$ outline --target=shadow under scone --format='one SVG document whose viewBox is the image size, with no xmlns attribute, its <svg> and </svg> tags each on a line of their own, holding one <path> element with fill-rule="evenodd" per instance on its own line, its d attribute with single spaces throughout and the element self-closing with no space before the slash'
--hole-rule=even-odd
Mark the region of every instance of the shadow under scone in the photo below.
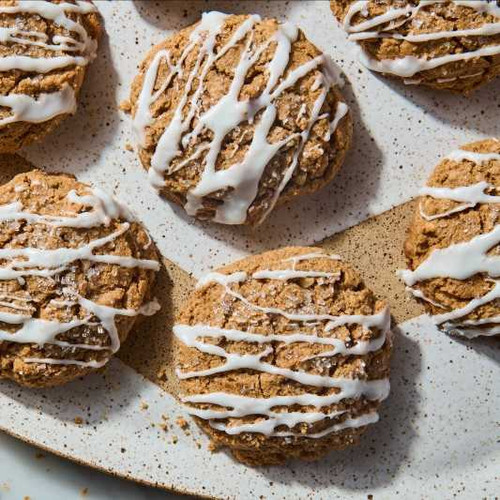
<svg viewBox="0 0 500 500">
<path fill-rule="evenodd" d="M 406 267 L 402 250 L 407 228 L 415 209 L 415 200 L 396 207 L 382 214 L 369 219 L 358 225 L 326 239 L 315 246 L 323 247 L 332 253 L 338 254 L 358 271 L 369 287 L 381 298 L 385 298 L 390 305 L 393 318 L 400 323 L 423 313 L 423 308 L 406 294 L 404 285 L 396 275 L 396 271 Z M 177 315 L 195 286 L 195 279 L 175 264 L 163 258 L 163 265 L 157 277 L 154 294 L 162 306 L 162 310 L 154 316 L 140 320 L 118 354 L 119 358 L 142 375 L 171 394 L 177 394 L 177 383 L 174 375 L 173 354 L 173 336 L 172 329 Z"/>
<path fill-rule="evenodd" d="M 0 154 L 0 184 L 4 184 L 10 181 L 14 177 L 19 174 L 30 171 L 35 168 L 29 161 L 17 154 Z"/>
<path fill-rule="evenodd" d="M 152 295 L 158 299 L 162 309 L 152 317 L 140 317 L 133 330 L 117 355 L 122 361 L 152 382 L 160 386 L 172 395 L 176 393 L 176 380 L 174 375 L 172 345 L 173 341 L 172 328 L 176 317 L 195 285 L 195 279 L 175 264 L 163 257 L 161 268 L 157 275 Z"/>
</svg>

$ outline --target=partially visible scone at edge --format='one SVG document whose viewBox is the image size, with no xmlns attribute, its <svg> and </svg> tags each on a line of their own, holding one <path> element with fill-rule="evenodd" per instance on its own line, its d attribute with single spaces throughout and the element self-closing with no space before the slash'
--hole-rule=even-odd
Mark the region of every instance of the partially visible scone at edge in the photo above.
<svg viewBox="0 0 500 500">
<path fill-rule="evenodd" d="M 334 14 L 343 25 L 349 39 L 358 42 L 361 48 L 360 55 L 361 62 L 371 70 L 404 79 L 407 84 L 419 84 L 441 89 L 446 89 L 467 94 L 500 74 L 500 6 L 494 1 L 487 2 L 482 0 L 467 2 L 437 0 L 433 1 L 393 0 L 331 0 L 331 7 Z"/>
<path fill-rule="evenodd" d="M 377 409 L 389 390 L 389 360 L 392 346 L 389 311 L 386 303 L 376 298 L 354 271 L 337 256 L 331 255 L 318 248 L 293 247 L 269 252 L 244 259 L 209 274 L 203 278 L 178 318 L 174 330 L 176 341 L 175 358 L 182 400 L 199 425 L 210 437 L 215 447 L 228 447 L 237 460 L 253 466 L 282 464 L 289 459 L 317 460 L 331 450 L 344 448 L 356 443 L 368 425 L 378 420 Z"/>
<path fill-rule="evenodd" d="M 46 387 L 63 384 L 105 365 L 126 338 L 138 315 L 154 313 L 158 305 L 150 296 L 150 289 L 159 266 L 154 245 L 146 232 L 112 196 L 79 182 L 71 175 L 47 174 L 34 170 L 15 177 L 0 188 L 0 378 L 11 379 L 25 386 Z"/>
<path fill-rule="evenodd" d="M 330 60 L 306 39 L 302 31 L 290 24 L 280 24 L 274 19 L 262 19 L 256 15 L 228 15 L 217 12 L 203 14 L 200 22 L 179 32 L 156 46 L 148 53 L 132 86 L 130 104 L 139 146 L 139 156 L 153 186 L 169 199 L 182 206 L 189 215 L 225 224 L 257 224 L 263 221 L 275 206 L 303 194 L 314 192 L 332 180 L 340 167 L 351 141 L 352 129 L 350 114 L 336 86 L 335 72 Z"/>
<path fill-rule="evenodd" d="M 499 269 L 500 217 L 499 213 L 500 193 L 500 139 L 489 139 L 463 146 L 441 161 L 422 190 L 417 212 L 408 233 L 405 249 L 409 270 L 402 271 L 402 277 L 415 297 L 423 303 L 434 321 L 444 332 L 469 337 L 500 335 L 500 292 Z"/>
<path fill-rule="evenodd" d="M 0 0 L 0 19 L 2 34 L 0 45 L 0 153 L 13 152 L 28 144 L 39 140 L 61 123 L 63 119 L 76 111 L 78 94 L 82 85 L 88 64 L 95 58 L 101 28 L 98 13 L 92 2 L 67 0 L 61 2 L 40 0 L 33 2 Z"/>
</svg>

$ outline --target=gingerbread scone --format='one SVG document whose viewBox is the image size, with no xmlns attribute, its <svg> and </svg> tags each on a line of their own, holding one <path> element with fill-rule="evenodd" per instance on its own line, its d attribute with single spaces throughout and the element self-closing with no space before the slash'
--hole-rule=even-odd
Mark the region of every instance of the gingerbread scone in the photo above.
<svg viewBox="0 0 500 500">
<path fill-rule="evenodd" d="M 361 47 L 360 56 L 361 62 L 371 70 L 404 79 L 406 84 L 419 84 L 440 89 L 446 89 L 467 94 L 500 74 L 500 7 L 495 1 L 477 0 L 473 1 L 451 0 L 331 0 L 331 7 L 334 14 L 342 24 L 350 40 L 357 41 Z"/>
<path fill-rule="evenodd" d="M 96 188 L 91 188 L 68 175 L 48 175 L 35 170 L 15 177 L 0 189 L 0 378 L 12 379 L 24 386 L 41 387 L 60 385 L 105 365 L 127 336 L 139 314 L 151 314 L 157 310 L 157 303 L 150 298 L 150 289 L 159 266 L 155 248 L 146 232 L 113 197 Z"/>
<path fill-rule="evenodd" d="M 352 125 L 348 109 L 336 86 L 336 79 L 330 60 L 311 43 L 297 27 L 254 15 L 228 15 L 217 12 L 203 14 L 200 22 L 179 32 L 153 48 L 146 57 L 133 84 L 130 101 L 142 164 L 147 169 L 151 184 L 168 198 L 183 207 L 189 215 L 225 224 L 257 224 L 263 221 L 275 206 L 303 194 L 314 192 L 330 182 L 340 167 L 351 141 Z"/>
<path fill-rule="evenodd" d="M 490 139 L 466 145 L 449 155 L 435 169 L 421 195 L 419 207 L 408 233 L 405 249 L 409 270 L 402 271 L 401 275 L 412 294 L 424 304 L 433 321 L 445 332 L 471 338 L 479 336 L 491 336 L 500 334 L 500 257 L 499 253 L 500 233 L 499 215 L 500 191 L 500 140 Z"/>
<path fill-rule="evenodd" d="M 278 250 L 247 258 L 209 274 L 201 280 L 174 327 L 176 342 L 175 356 L 182 401 L 216 447 L 228 446 L 238 461 L 255 466 L 281 464 L 291 457 L 314 461 L 334 449 L 341 449 L 356 443 L 367 426 L 378 420 L 377 409 L 389 392 L 389 361 L 391 352 L 390 315 L 386 302 L 376 298 L 354 271 L 337 256 L 326 253 L 321 249 L 296 247 Z"/>
<path fill-rule="evenodd" d="M 0 0 L 0 153 L 13 152 L 26 145 L 40 139 L 55 128 L 64 118 L 76 111 L 78 94 L 83 82 L 87 66 L 95 58 L 98 40 L 101 28 L 98 14 L 94 5 L 87 1 L 10 1 Z"/>
</svg>

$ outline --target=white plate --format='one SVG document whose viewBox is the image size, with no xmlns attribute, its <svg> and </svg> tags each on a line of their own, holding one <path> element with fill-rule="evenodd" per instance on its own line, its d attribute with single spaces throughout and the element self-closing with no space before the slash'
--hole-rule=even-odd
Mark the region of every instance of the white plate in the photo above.
<svg viewBox="0 0 500 500">
<path fill-rule="evenodd" d="M 151 232 L 162 254 L 195 275 L 245 254 L 288 244 L 310 244 L 411 198 L 441 156 L 469 141 L 500 134 L 498 117 L 499 93 L 498 80 L 468 98 L 411 87 L 376 76 L 360 67 L 342 31 L 336 26 L 327 1 L 267 2 L 182 1 L 96 2 L 105 20 L 107 36 L 89 73 L 78 113 L 42 144 L 29 148 L 25 155 L 37 165 L 77 174 L 78 178 L 113 191 L 131 207 Z M 178 430 L 165 434 L 151 423 L 161 423 L 161 414 L 170 413 L 174 418 L 184 413 L 172 398 L 117 360 L 112 362 L 107 376 L 95 375 L 67 387 L 46 391 L 27 391 L 5 382 L 0 383 L 0 428 L 39 445 L 120 475 L 202 495 L 236 498 L 259 497 L 304 498 L 308 495 L 325 498 L 358 497 L 447 498 L 456 494 L 465 498 L 494 497 L 498 452 L 495 448 L 499 402 L 493 383 L 499 380 L 498 352 L 493 341 L 463 344 L 437 333 L 426 321 L 414 320 L 400 326 L 405 332 L 397 336 L 392 379 L 393 391 L 382 412 L 381 422 L 369 430 L 359 447 L 332 455 L 318 464 L 293 463 L 288 467 L 252 470 L 234 462 L 225 453 L 209 454 L 204 437 L 192 426 L 192 437 Z M 131 81 L 146 50 L 174 30 L 194 22 L 206 8 L 238 13 L 250 11 L 298 23 L 308 37 L 340 64 L 349 83 L 343 89 L 356 121 L 355 144 L 340 174 L 330 187 L 293 205 L 279 208 L 259 230 L 198 223 L 156 196 L 148 186 L 135 154 L 124 150 L 131 137 L 129 120 L 117 110 L 117 104 L 128 95 Z M 74 425 L 76 415 L 91 421 L 91 425 Z M 140 410 L 140 401 L 149 403 L 148 411 Z M 169 444 L 173 433 L 178 436 L 178 444 Z"/>
</svg>

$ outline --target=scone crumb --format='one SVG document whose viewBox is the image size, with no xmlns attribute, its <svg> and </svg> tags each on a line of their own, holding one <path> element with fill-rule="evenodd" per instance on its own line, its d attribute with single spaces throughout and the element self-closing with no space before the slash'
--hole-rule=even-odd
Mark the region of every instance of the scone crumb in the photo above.
<svg viewBox="0 0 500 500">
<path fill-rule="evenodd" d="M 149 409 L 149 405 L 146 402 L 142 401 L 141 400 L 140 409 L 144 411 Z"/>
<path fill-rule="evenodd" d="M 81 417 L 77 416 L 74 419 L 74 423 L 77 425 L 81 425 L 85 422 L 84 421 Z"/>
<path fill-rule="evenodd" d="M 132 108 L 131 104 L 129 100 L 124 100 L 120 103 L 119 108 L 120 110 L 126 113 L 130 113 Z"/>
<path fill-rule="evenodd" d="M 80 496 L 84 497 L 88 495 L 88 491 L 89 491 L 87 487 L 86 487 L 80 490 Z"/>
<path fill-rule="evenodd" d="M 189 428 L 189 424 L 182 416 L 178 416 L 176 420 L 176 424 L 183 430 L 185 430 Z"/>
</svg>

